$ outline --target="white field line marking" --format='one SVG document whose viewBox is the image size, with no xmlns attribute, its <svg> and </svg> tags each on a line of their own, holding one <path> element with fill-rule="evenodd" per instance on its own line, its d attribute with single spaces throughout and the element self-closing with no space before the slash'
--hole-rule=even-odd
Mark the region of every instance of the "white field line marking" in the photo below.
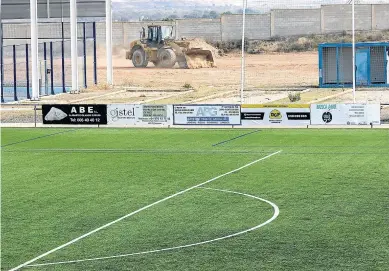
<svg viewBox="0 0 389 271">
<path fill-rule="evenodd" d="M 256 160 L 236 169 L 223 174 L 204 182 L 186 189 L 164 198 L 160 200 L 148 205 L 108 223 L 85 234 L 66 243 L 53 249 L 34 258 L 9 270 L 9 271 L 13 271 L 18 270 L 44 257 L 70 245 L 95 233 L 112 225 L 136 214 L 153 206 L 175 197 L 182 194 L 201 186 L 241 170 L 259 162 L 269 158 L 282 152 L 281 150 Z"/>
<path fill-rule="evenodd" d="M 121 90 L 119 91 L 106 93 L 94 96 L 87 97 L 83 98 L 77 100 L 69 101 L 69 103 L 78 103 L 90 100 L 98 99 L 104 97 L 110 96 L 114 96 L 114 95 L 127 92 L 126 90 Z M 93 92 L 89 93 L 92 94 L 93 94 Z M 96 93 L 95 91 L 94 93 Z"/>
<path fill-rule="evenodd" d="M 234 90 L 232 91 L 220 92 L 212 95 L 196 99 L 184 102 L 181 104 L 189 104 L 198 102 L 202 101 L 211 100 L 209 99 L 219 98 L 217 97 L 223 98 L 224 95 L 236 93 L 236 90 Z M 228 98 L 230 97 L 225 97 Z M 223 96 L 221 97 L 219 96 Z"/>
<path fill-rule="evenodd" d="M 146 104 L 148 103 L 157 101 L 171 98 L 194 92 L 194 90 L 191 90 L 187 91 L 179 92 L 164 96 L 160 97 L 153 98 L 143 101 L 139 101 L 134 104 Z"/>
<path fill-rule="evenodd" d="M 352 90 L 348 90 L 341 93 L 339 93 L 332 95 L 328 96 L 315 100 L 310 101 L 306 104 L 311 104 L 320 103 L 324 101 L 326 101 L 330 99 L 336 98 L 350 93 L 354 90 L 350 89 Z"/>
<path fill-rule="evenodd" d="M 260 198 L 255 196 L 243 193 L 228 190 L 218 189 L 203 187 L 198 187 L 198 188 L 217 191 L 221 192 L 230 193 L 241 195 L 259 200 L 267 203 L 272 206 L 274 210 L 274 214 L 270 219 L 265 222 L 261 224 L 248 229 L 236 233 L 221 237 L 205 241 L 174 247 L 152 250 L 134 253 L 117 255 L 111 256 L 92 258 L 88 258 L 76 260 L 65 261 L 44 263 L 40 264 L 35 264 L 29 265 L 26 267 L 34 267 L 54 265 L 67 264 L 86 262 L 102 260 L 134 256 L 137 255 L 141 255 L 154 253 L 175 250 L 192 247 L 206 244 L 215 242 L 234 237 L 253 231 L 266 225 L 270 223 L 278 217 L 279 213 L 279 209 L 277 205 L 265 199 Z"/>
</svg>

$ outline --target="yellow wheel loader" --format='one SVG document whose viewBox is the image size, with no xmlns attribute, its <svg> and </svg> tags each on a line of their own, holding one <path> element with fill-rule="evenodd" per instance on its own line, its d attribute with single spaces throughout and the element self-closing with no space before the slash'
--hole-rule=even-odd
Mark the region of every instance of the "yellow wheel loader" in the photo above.
<svg viewBox="0 0 389 271">
<path fill-rule="evenodd" d="M 177 62 L 180 68 L 190 68 L 213 67 L 215 62 L 212 51 L 201 48 L 191 48 L 191 40 L 175 40 L 173 33 L 175 29 L 171 26 L 149 25 L 146 38 L 146 31 L 144 27 L 140 35 L 140 40 L 131 42 L 130 49 L 126 53 L 126 59 L 132 60 L 134 67 L 139 68 L 147 67 L 148 63 L 152 62 L 155 66 L 163 68 L 173 68 Z"/>
</svg>

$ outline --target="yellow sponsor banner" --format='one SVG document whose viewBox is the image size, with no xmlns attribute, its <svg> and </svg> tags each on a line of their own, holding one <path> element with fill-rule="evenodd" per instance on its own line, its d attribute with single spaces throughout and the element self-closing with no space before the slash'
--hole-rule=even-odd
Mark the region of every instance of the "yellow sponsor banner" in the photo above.
<svg viewBox="0 0 389 271">
<path fill-rule="evenodd" d="M 240 107 L 245 108 L 310 108 L 310 105 L 308 104 L 244 104 Z"/>
</svg>

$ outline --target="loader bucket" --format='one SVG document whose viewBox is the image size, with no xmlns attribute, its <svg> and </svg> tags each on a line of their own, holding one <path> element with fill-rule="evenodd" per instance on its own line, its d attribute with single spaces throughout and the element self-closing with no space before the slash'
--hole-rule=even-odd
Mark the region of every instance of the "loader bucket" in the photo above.
<svg viewBox="0 0 389 271">
<path fill-rule="evenodd" d="M 186 64 L 187 68 L 193 69 L 200 68 L 204 68 L 215 67 L 215 63 L 213 55 L 211 51 L 198 48 L 190 48 L 192 49 L 188 49 L 185 53 Z"/>
</svg>

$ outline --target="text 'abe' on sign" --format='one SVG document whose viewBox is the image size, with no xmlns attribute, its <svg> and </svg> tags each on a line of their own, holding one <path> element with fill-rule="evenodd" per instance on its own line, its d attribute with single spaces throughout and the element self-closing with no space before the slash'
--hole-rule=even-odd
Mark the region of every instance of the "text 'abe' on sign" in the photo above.
<svg viewBox="0 0 389 271">
<path fill-rule="evenodd" d="M 103 125 L 107 124 L 107 105 L 80 105 L 58 104 L 56 105 L 42 105 L 43 124 L 52 124 L 75 125 L 81 125 L 79 124 L 88 125 Z"/>
</svg>

